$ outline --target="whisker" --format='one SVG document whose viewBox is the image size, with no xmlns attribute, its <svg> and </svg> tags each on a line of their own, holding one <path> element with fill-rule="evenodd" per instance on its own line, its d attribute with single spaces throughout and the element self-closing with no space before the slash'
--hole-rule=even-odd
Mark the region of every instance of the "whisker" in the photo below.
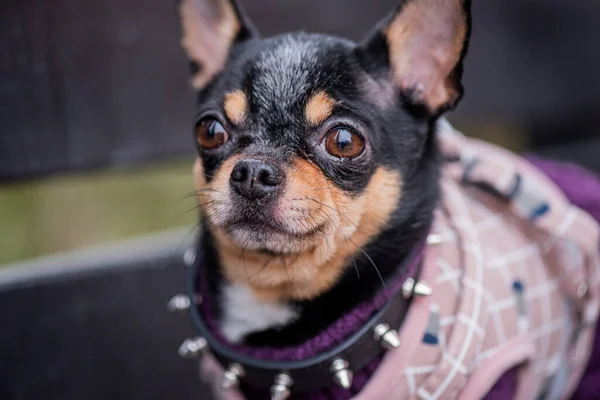
<svg viewBox="0 0 600 400">
<path fill-rule="evenodd" d="M 188 213 L 198 209 L 202 207 L 203 206 L 217 202 L 215 201 L 217 200 L 212 200 L 210 201 L 196 205 L 190 209 L 177 216 L 176 219 L 178 219 L 182 217 Z"/>
<path fill-rule="evenodd" d="M 328 213 L 323 210 L 319 209 L 314 211 L 316 212 L 330 222 L 336 229 L 336 234 L 339 230 L 339 227 L 334 221 L 333 217 Z"/>
<path fill-rule="evenodd" d="M 307 219 L 296 218 L 295 221 L 296 221 L 306 230 L 304 231 L 309 231 L 311 230 L 310 225 L 308 220 L 307 222 Z"/>
<path fill-rule="evenodd" d="M 293 199 L 296 200 L 308 200 L 313 201 L 322 206 L 330 209 L 336 212 L 341 216 L 343 217 L 349 222 L 353 225 L 358 228 L 358 226 L 348 217 L 346 215 L 335 208 L 321 202 L 312 198 L 308 197 L 307 197 L 303 199 Z"/>
<path fill-rule="evenodd" d="M 195 190 L 191 192 L 190 193 L 210 192 L 216 192 L 221 193 L 221 191 L 213 188 L 205 188 L 201 189 Z"/>
<path fill-rule="evenodd" d="M 305 213 L 307 214 L 309 218 L 311 218 L 314 224 L 315 225 L 311 226 L 311 230 L 319 227 L 319 223 L 316 220 L 316 219 L 312 213 L 306 211 Z"/>
<path fill-rule="evenodd" d="M 272 262 L 273 258 L 271 257 L 269 257 L 268 260 L 262 267 L 255 276 L 256 277 L 251 278 L 251 280 L 255 278 L 258 278 L 271 262 Z"/>
<path fill-rule="evenodd" d="M 372 259 L 362 248 L 355 244 L 352 240 L 348 239 L 347 239 L 350 243 L 354 245 L 358 250 L 360 250 L 371 263 L 373 266 L 377 274 L 378 275 L 383 287 L 385 288 L 385 283 L 383 278 L 378 268 Z"/>
<path fill-rule="evenodd" d="M 246 251 L 245 246 L 243 246 L 241 251 L 240 256 L 238 259 L 237 266 L 236 268 L 239 268 L 239 265 L 240 261 L 244 259 L 245 251 Z M 247 279 L 251 279 L 250 278 L 244 261 L 243 264 L 245 272 Z"/>
<path fill-rule="evenodd" d="M 357 277 L 360 281 L 360 275 L 359 270 L 357 265 L 356 260 L 354 256 L 352 256 L 352 260 L 355 268 L 356 274 L 357 272 Z"/>
<path fill-rule="evenodd" d="M 218 216 L 222 214 L 222 212 L 221 210 L 217 210 L 215 211 L 209 215 L 205 215 L 203 219 L 204 220 L 210 221 L 211 218 L 215 216 Z"/>
<path fill-rule="evenodd" d="M 221 192 L 215 189 L 211 189 L 207 188 L 208 189 L 205 189 L 189 192 L 177 199 L 178 201 L 192 197 L 201 196 L 207 196 L 211 193 L 221 193 Z"/>
<path fill-rule="evenodd" d="M 177 198 L 176 201 L 179 201 L 191 198 L 194 198 L 200 195 L 207 195 L 204 193 L 190 193 L 186 194 Z"/>
</svg>

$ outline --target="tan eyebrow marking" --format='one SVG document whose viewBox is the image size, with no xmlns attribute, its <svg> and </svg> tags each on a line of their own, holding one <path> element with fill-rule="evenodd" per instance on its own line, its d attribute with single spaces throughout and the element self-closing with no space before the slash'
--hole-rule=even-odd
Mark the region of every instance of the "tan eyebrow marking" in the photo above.
<svg viewBox="0 0 600 400">
<path fill-rule="evenodd" d="M 224 110 L 227 116 L 232 123 L 237 125 L 241 124 L 244 120 L 246 116 L 247 110 L 247 102 L 246 95 L 240 90 L 236 90 L 225 95 L 224 106 Z"/>
<path fill-rule="evenodd" d="M 337 102 L 331 97 L 323 91 L 319 91 L 310 98 L 307 103 L 305 109 L 305 116 L 308 122 L 312 125 L 318 125 L 322 123 L 331 115 L 333 108 Z"/>
</svg>

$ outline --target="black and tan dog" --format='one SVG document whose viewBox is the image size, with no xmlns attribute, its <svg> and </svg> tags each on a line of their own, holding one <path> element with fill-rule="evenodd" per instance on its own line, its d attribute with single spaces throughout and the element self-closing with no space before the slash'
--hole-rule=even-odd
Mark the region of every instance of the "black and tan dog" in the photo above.
<svg viewBox="0 0 600 400">
<path fill-rule="evenodd" d="M 463 93 L 461 79 L 470 31 L 470 0 L 406 0 L 361 43 L 318 34 L 294 33 L 261 39 L 238 5 L 225 0 L 180 0 L 179 8 L 182 30 L 182 44 L 191 65 L 193 86 L 198 93 L 195 134 L 198 155 L 193 172 L 203 221 L 202 250 L 208 285 L 205 297 L 211 298 L 218 330 L 228 344 L 280 349 L 299 345 L 314 337 L 358 304 L 372 297 L 403 272 L 408 258 L 429 233 L 440 196 L 440 169 L 442 162 L 434 130 L 442 114 L 456 106 Z M 243 377 L 238 364 L 236 374 Z"/>
<path fill-rule="evenodd" d="M 198 90 L 196 138 L 199 156 L 193 169 L 211 249 L 218 253 L 220 278 L 214 289 L 221 293 L 222 329 L 230 340 L 258 344 L 287 345 L 300 342 L 319 331 L 345 311 L 381 288 L 381 280 L 388 278 L 429 229 L 438 195 L 439 160 L 431 135 L 437 116 L 455 105 L 462 95 L 461 74 L 469 27 L 468 10 L 454 1 L 412 1 L 402 6 L 360 45 L 335 37 L 298 33 L 260 40 L 236 5 L 221 1 L 186 0 L 180 6 L 183 35 L 182 43 L 192 66 L 194 88 Z M 257 306 L 272 301 L 272 306 Z"/>
</svg>

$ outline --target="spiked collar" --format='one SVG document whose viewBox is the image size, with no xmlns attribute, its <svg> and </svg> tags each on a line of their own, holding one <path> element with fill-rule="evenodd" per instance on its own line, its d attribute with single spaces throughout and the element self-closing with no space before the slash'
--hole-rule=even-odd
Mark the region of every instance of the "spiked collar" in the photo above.
<svg viewBox="0 0 600 400">
<path fill-rule="evenodd" d="M 167 306 L 172 311 L 189 310 L 193 326 L 198 336 L 185 340 L 178 351 L 183 358 L 195 358 L 208 349 L 225 370 L 221 384 L 222 389 L 226 390 L 241 385 L 251 391 L 269 392 L 273 400 L 289 398 L 291 392 L 304 394 L 317 393 L 337 384 L 337 390 L 356 392 L 362 388 L 378 364 L 384 352 L 400 345 L 396 332 L 403 320 L 414 295 L 430 295 L 432 290 L 425 283 L 417 280 L 426 246 L 422 245 L 414 249 L 401 270 L 402 274 L 391 280 L 390 284 L 370 299 L 358 304 L 315 337 L 300 345 L 286 348 L 249 347 L 230 343 L 221 334 L 217 326 L 210 298 L 206 296 L 205 264 L 201 253 L 187 252 L 183 259 L 190 267 L 188 286 L 188 295 L 176 295 Z M 429 235 L 427 242 L 434 240 L 436 235 Z"/>
</svg>

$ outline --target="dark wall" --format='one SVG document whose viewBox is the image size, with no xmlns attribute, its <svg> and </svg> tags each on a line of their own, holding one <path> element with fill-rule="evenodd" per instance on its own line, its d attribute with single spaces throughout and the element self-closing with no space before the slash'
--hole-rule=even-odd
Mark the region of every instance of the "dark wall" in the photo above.
<svg viewBox="0 0 600 400">
<path fill-rule="evenodd" d="M 181 252 L 182 234 L 167 242 L 153 240 L 140 248 L 130 243 L 121 244 L 119 249 L 107 248 L 100 252 L 88 252 L 81 256 L 65 256 L 55 260 L 50 259 L 0 270 L 0 399 L 7 400 L 166 400 L 207 400 L 212 398 L 200 380 L 197 361 L 180 359 L 177 350 L 182 341 L 193 334 L 187 315 L 175 315 L 166 311 L 166 302 L 176 293 L 184 291 L 187 272 L 183 267 Z"/>
<path fill-rule="evenodd" d="M 160 157 L 191 153 L 190 125 L 194 97 L 187 86 L 187 66 L 180 48 L 173 1 L 143 0 L 116 1 L 4 0 L 0 6 L 0 88 L 0 179 L 25 177 L 69 169 L 126 165 Z M 587 135 L 597 127 L 595 113 L 600 103 L 600 54 L 598 50 L 600 4 L 597 0 L 551 1 L 484 0 L 474 2 L 474 34 L 466 71 L 467 96 L 455 118 L 461 120 L 507 121 L 527 124 L 535 131 L 551 132 L 537 136 L 542 143 L 559 141 L 566 135 Z M 301 29 L 327 32 L 357 39 L 396 4 L 397 0 L 244 0 L 245 8 L 264 34 Z M 582 121 L 580 126 L 572 127 L 575 121 Z"/>
<path fill-rule="evenodd" d="M 149 157 L 176 154 L 186 150 L 193 97 L 187 89 L 185 64 L 179 48 L 172 1 L 133 1 L 3 0 L 0 13 L 0 37 L 8 40 L 8 46 L 1 45 L 0 95 L 0 176 L 43 173 L 47 171 L 128 163 L 144 160 Z"/>
</svg>

